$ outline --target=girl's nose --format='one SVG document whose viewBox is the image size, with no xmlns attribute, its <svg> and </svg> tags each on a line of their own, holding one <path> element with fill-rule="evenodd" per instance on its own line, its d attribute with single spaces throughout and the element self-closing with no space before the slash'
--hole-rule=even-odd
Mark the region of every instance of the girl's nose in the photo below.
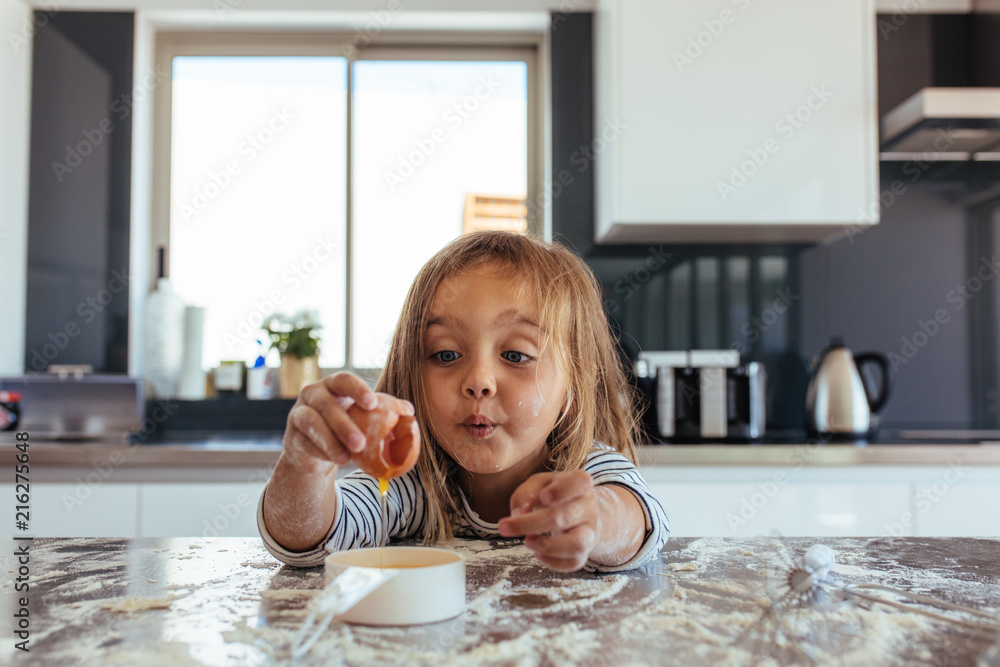
<svg viewBox="0 0 1000 667">
<path fill-rule="evenodd" d="M 496 382 L 493 374 L 486 363 L 480 362 L 473 363 L 469 367 L 469 371 L 464 379 L 462 388 L 463 394 L 475 399 L 489 397 L 495 394 L 496 390 Z"/>
</svg>

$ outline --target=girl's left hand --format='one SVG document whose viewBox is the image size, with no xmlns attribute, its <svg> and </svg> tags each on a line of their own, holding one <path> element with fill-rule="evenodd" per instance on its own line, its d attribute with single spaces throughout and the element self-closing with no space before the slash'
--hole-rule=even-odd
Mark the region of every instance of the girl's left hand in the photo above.
<svg viewBox="0 0 1000 667">
<path fill-rule="evenodd" d="M 510 498 L 511 516 L 499 520 L 499 531 L 502 536 L 525 536 L 525 544 L 544 563 L 555 570 L 572 571 L 581 569 L 586 563 L 597 542 L 600 531 L 600 516 L 595 486 L 589 473 L 583 470 L 534 474 L 519 486 Z"/>
</svg>

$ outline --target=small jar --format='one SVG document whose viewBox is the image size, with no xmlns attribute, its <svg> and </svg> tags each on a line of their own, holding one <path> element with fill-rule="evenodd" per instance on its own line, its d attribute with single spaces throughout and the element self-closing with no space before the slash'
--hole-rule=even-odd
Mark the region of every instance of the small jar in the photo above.
<svg viewBox="0 0 1000 667">
<path fill-rule="evenodd" d="M 246 365 L 244 361 L 223 360 L 215 370 L 214 377 L 216 391 L 221 394 L 234 394 L 241 393 L 244 388 L 244 377 L 246 373 Z"/>
<path fill-rule="evenodd" d="M 17 426 L 20 414 L 20 407 L 21 393 L 13 391 L 0 391 L 0 431 L 13 431 Z"/>
</svg>

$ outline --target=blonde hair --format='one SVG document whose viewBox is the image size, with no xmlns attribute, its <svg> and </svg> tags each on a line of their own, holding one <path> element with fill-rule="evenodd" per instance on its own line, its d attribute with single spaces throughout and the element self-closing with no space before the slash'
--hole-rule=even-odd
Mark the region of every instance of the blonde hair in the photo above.
<svg viewBox="0 0 1000 667">
<path fill-rule="evenodd" d="M 568 384 L 566 402 L 549 437 L 551 471 L 582 469 L 595 440 L 607 444 L 634 462 L 639 427 L 634 413 L 635 390 L 627 380 L 601 302 L 600 291 L 594 275 L 579 257 L 561 245 L 518 234 L 488 231 L 467 234 L 451 242 L 428 261 L 416 277 L 407 295 L 376 390 L 409 400 L 415 405 L 423 443 L 417 468 L 426 491 L 428 520 L 424 535 L 424 543 L 451 539 L 457 515 L 458 491 L 454 480 L 449 478 L 450 459 L 429 431 L 422 370 L 425 358 L 424 333 L 440 282 L 454 275 L 486 267 L 499 267 L 525 284 L 527 294 L 535 294 L 539 306 L 544 351 L 550 344 Z"/>
</svg>

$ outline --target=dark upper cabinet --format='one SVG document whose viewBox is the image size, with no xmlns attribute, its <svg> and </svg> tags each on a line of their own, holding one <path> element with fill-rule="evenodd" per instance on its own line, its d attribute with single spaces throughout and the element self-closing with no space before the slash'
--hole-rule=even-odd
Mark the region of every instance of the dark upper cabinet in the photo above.
<svg viewBox="0 0 1000 667">
<path fill-rule="evenodd" d="M 99 372 L 127 372 L 127 357 L 131 139 L 131 102 L 134 18 L 132 13 L 62 12 L 53 16 L 38 11 L 33 48 L 29 199 L 28 275 L 25 368 L 30 371 L 43 371 L 51 364 L 90 364 Z"/>
</svg>

